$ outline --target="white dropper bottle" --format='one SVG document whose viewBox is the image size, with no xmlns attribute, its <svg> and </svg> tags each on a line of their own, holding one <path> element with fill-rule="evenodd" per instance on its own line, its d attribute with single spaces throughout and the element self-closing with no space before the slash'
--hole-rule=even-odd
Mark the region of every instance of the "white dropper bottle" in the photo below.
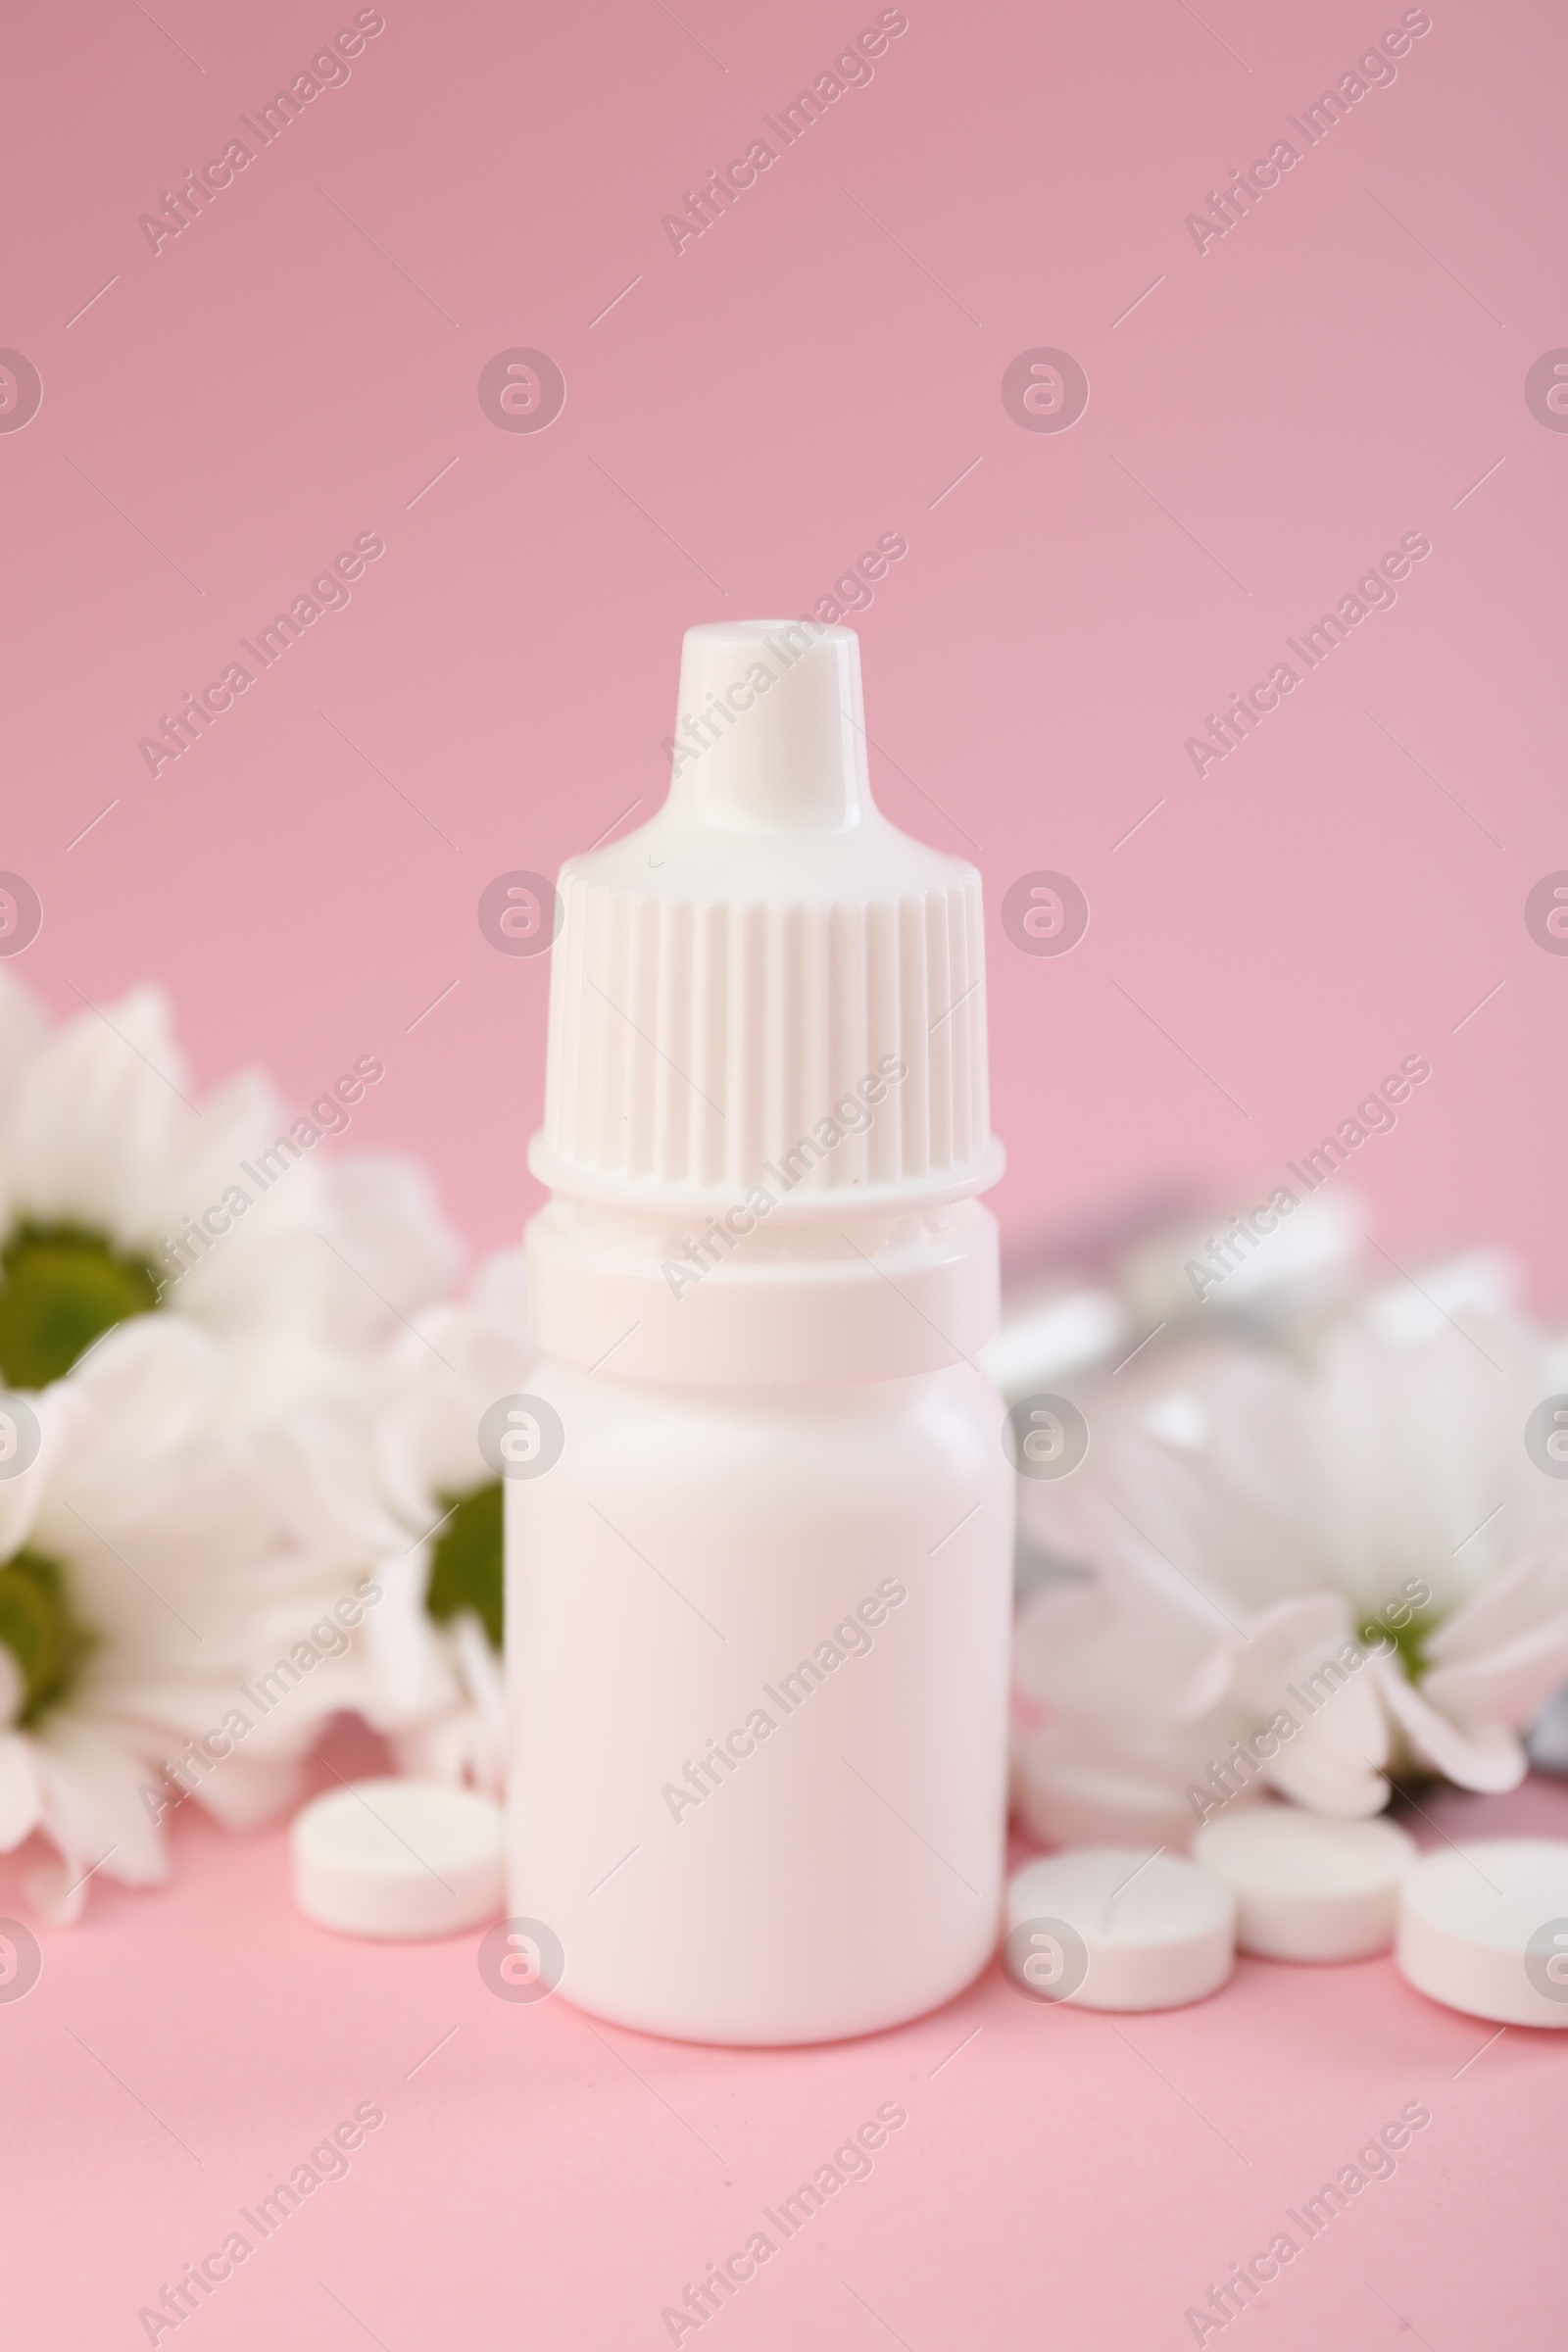
<svg viewBox="0 0 1568 2352">
<path fill-rule="evenodd" d="M 999 1396 L 974 1360 L 998 1323 L 996 1223 L 975 1199 L 1003 1166 L 988 1125 L 981 893 L 975 870 L 898 832 L 868 793 L 857 637 L 848 629 L 751 621 L 695 628 L 684 639 L 674 777 L 666 804 L 647 826 L 564 866 L 552 986 L 546 1115 L 530 1163 L 554 1195 L 526 1236 L 545 1435 L 507 1491 L 507 1641 L 513 1720 L 511 1911 L 546 1929 L 566 1995 L 589 2012 L 655 2034 L 725 2043 L 802 2043 L 883 2029 L 944 2002 L 983 1969 L 1000 1933 L 1013 1481 Z"/>
</svg>

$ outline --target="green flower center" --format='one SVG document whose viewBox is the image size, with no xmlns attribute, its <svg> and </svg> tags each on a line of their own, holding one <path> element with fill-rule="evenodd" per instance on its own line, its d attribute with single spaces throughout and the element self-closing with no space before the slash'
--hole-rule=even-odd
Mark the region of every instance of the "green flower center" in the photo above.
<svg viewBox="0 0 1568 2352">
<path fill-rule="evenodd" d="M 23 1729 L 30 1729 L 65 1696 L 77 1671 L 94 1644 L 94 1638 L 74 1617 L 63 1569 L 54 1559 L 24 1547 L 0 1566 L 0 1644 L 10 1651 L 21 1671 L 25 1690 L 18 1721 Z"/>
<path fill-rule="evenodd" d="M 13 1388 L 37 1390 L 64 1376 L 89 1346 L 117 1323 L 157 1306 L 161 1285 L 152 1267 L 139 1257 L 118 1250 L 104 1235 L 70 1223 L 42 1224 L 27 1222 L 19 1227 L 0 1251 L 0 1377 Z"/>
<path fill-rule="evenodd" d="M 1441 1621 L 1436 1615 L 1414 1615 L 1403 1625 L 1397 1627 L 1381 1618 L 1371 1618 L 1360 1626 L 1356 1637 L 1364 1647 L 1377 1651 L 1392 1643 L 1408 1679 L 1414 1684 L 1431 1664 L 1426 1647 Z"/>
<path fill-rule="evenodd" d="M 437 1499 L 450 1511 L 434 1547 L 426 1600 L 428 1615 L 443 1625 L 466 1609 L 478 1615 L 494 1650 L 501 1650 L 503 1627 L 503 1486 L 498 1479 L 460 1497 L 443 1492 Z"/>
</svg>

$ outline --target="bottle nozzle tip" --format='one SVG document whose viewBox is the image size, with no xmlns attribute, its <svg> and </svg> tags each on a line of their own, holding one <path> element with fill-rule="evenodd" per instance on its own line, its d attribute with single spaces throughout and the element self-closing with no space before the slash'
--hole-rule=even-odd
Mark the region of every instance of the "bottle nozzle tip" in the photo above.
<svg viewBox="0 0 1568 2352">
<path fill-rule="evenodd" d="M 752 832 L 839 832 L 861 822 L 871 807 L 867 780 L 858 635 L 850 629 L 803 620 L 704 623 L 685 632 L 673 757 L 671 802 L 716 829 Z"/>
</svg>

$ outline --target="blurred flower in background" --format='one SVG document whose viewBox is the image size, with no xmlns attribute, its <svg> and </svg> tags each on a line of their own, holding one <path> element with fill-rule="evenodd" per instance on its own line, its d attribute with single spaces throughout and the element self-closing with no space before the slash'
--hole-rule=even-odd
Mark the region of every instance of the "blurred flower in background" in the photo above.
<svg viewBox="0 0 1568 2352">
<path fill-rule="evenodd" d="M 1544 1474 L 1525 1446 L 1524 1428 L 1559 1370 L 1547 1340 L 1509 1309 L 1514 1270 L 1497 1252 L 1481 1252 L 1350 1299 L 1349 1253 L 1327 1251 L 1277 1316 L 1167 1317 L 1178 1328 L 1152 1333 L 1130 1312 L 1115 1358 L 1071 1387 L 1093 1432 L 1088 1459 L 1071 1478 L 1020 1481 L 1020 1550 L 1029 1589 L 1016 1629 L 1014 1788 L 1023 1819 L 1046 1841 L 1119 1838 L 1184 1844 L 1203 1818 L 1265 1788 L 1326 1812 L 1370 1813 L 1388 1800 L 1390 1774 L 1435 1772 L 1478 1790 L 1511 1788 L 1526 1770 L 1520 1734 L 1568 1676 L 1568 1486 Z M 1048 1367 L 1018 1362 L 1012 1380 L 1049 1388 Z"/>
<path fill-rule="evenodd" d="M 102 1335 L 126 1319 L 159 1311 L 190 1318 L 222 1347 L 222 1415 L 227 1422 L 261 1421 L 308 1398 L 353 1393 L 355 1352 L 451 1285 L 463 1255 L 421 1168 L 397 1156 L 314 1157 L 325 1136 L 350 1124 L 350 1107 L 330 1089 L 312 1114 L 289 1115 L 267 1079 L 242 1073 L 198 1104 L 160 990 L 141 987 L 101 1013 L 90 1007 L 53 1031 L 35 1001 L 9 973 L 0 973 L 0 1383 L 29 1393 L 65 1376 Z M 347 1074 L 343 1094 L 363 1098 L 367 1079 Z"/>
<path fill-rule="evenodd" d="M 1223 1215 L 1185 1197 L 1158 1196 L 1091 1226 L 1039 1243 L 1004 1275 L 1002 1329 L 981 1359 L 1009 1407 L 1041 1393 L 1118 1398 L 1150 1382 L 1168 1386 L 1172 1362 L 1245 1343 L 1283 1348 L 1365 1285 L 1367 1208 L 1359 1197 L 1348 1193 L 1302 1202 L 1271 1238 L 1268 1250 L 1244 1261 L 1224 1287 L 1194 1281 L 1187 1268 L 1205 1257 Z M 1016 1523 L 1015 1587 L 1021 1599 L 1062 1566 L 1036 1537 L 1031 1514 L 1023 1508 Z"/>
<path fill-rule="evenodd" d="M 0 1487 L 0 1851 L 40 1830 L 60 1859 L 29 1878 L 28 1898 L 60 1922 L 77 1916 L 96 1874 L 135 1886 L 165 1877 L 164 1818 L 188 1793 L 230 1826 L 249 1826 L 277 1812 L 299 1793 L 301 1761 L 346 1690 L 333 1673 L 375 1592 L 365 1563 L 392 1540 L 378 1512 L 367 1452 L 322 1416 L 293 1427 L 233 1433 L 220 1426 L 228 1371 L 219 1345 L 184 1319 L 144 1314 L 112 1331 L 76 1373 L 34 1397 L 0 1396 L 10 1470 Z"/>
<path fill-rule="evenodd" d="M 31 1896 L 56 1917 L 74 1917 L 95 1875 L 145 1885 L 165 1873 L 163 1820 L 188 1794 L 236 1827 L 266 1818 L 294 1798 L 304 1758 L 330 1713 L 364 1696 L 355 1638 L 380 1596 L 369 1570 L 409 1543 L 379 1495 L 366 1403 L 372 1349 L 451 1282 L 462 1256 L 422 1167 L 394 1155 L 332 1156 L 318 1147 L 341 1132 L 383 1066 L 366 1054 L 296 1117 L 259 1074 L 244 1074 L 198 1102 L 160 992 L 147 987 L 53 1028 L 24 987 L 0 972 L 0 1851 L 39 1831 L 60 1858 L 30 1880 Z"/>
<path fill-rule="evenodd" d="M 377 1455 L 388 1500 L 407 1532 L 409 1547 L 376 1567 L 388 1597 L 369 1634 L 372 1682 L 365 1711 L 389 1737 L 403 1769 L 501 1793 L 506 1776 L 506 1720 L 501 1659 L 503 1621 L 503 1487 L 476 1443 L 479 1420 L 498 1398 L 524 1390 L 534 1359 L 527 1333 L 523 1252 L 496 1254 L 481 1268 L 466 1301 L 428 1309 L 390 1345 L 379 1371 L 375 1402 Z"/>
</svg>

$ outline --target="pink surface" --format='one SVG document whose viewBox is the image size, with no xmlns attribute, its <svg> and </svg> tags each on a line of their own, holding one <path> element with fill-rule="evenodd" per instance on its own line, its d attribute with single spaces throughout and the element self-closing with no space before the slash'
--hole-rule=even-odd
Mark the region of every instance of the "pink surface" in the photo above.
<svg viewBox="0 0 1568 2352">
<path fill-rule="evenodd" d="M 1404 1985 L 1390 1959 L 1316 1969 L 1244 1960 L 1220 1995 L 1184 2012 L 1112 2019 L 1027 2002 L 993 1969 L 968 1995 L 913 2027 L 851 2044 L 779 2054 L 700 2050 L 593 2025 L 558 1998 L 519 2006 L 493 1997 L 475 1968 L 478 1936 L 387 1949 L 335 1938 L 292 1914 L 283 1835 L 237 1842 L 193 1819 L 178 1838 L 179 1881 L 152 1898 L 103 1888 L 81 1930 L 44 1936 L 44 1974 L 24 2001 L 0 2008 L 0 2079 L 5 2082 L 4 2319 L 16 2343 L 104 2347 L 147 2341 L 136 2313 L 238 2228 L 255 2250 L 183 2326 L 179 2340 L 248 2352 L 280 2342 L 327 2352 L 372 2339 L 390 2352 L 496 2341 L 620 2352 L 671 2341 L 661 2312 L 760 2228 L 778 2251 L 701 2332 L 702 2341 L 751 2347 L 1066 2346 L 1138 2352 L 1194 2341 L 1184 2311 L 1255 2253 L 1408 2102 L 1431 2112 L 1396 2165 L 1333 2219 L 1231 2331 L 1273 2352 L 1373 2352 L 1404 2342 L 1551 2352 L 1563 2342 L 1566 2035 L 1493 2027 L 1440 2008 Z M 1508 1799 L 1436 1799 L 1416 1834 L 1568 1833 L 1568 1789 L 1537 1782 Z M 871 2162 L 788 2240 L 764 2219 L 888 2101 L 908 2116 Z M 242 2218 L 364 2102 L 386 2121 L 265 2241 Z M 16 1911 L 15 1864 L 0 1872 L 0 1910 Z"/>
<path fill-rule="evenodd" d="M 1395 1256 L 1478 1237 L 1516 1243 L 1546 1307 L 1568 1297 L 1557 1045 L 1568 965 L 1526 932 L 1526 893 L 1568 860 L 1555 710 L 1567 439 L 1525 405 L 1526 371 L 1568 338 L 1562 296 L 1562 22 L 1544 6 L 1435 0 L 1431 29 L 1236 227 L 1200 254 L 1185 218 L 1401 17 L 1398 4 L 1065 10 L 910 0 L 907 31 L 710 231 L 675 254 L 661 219 L 878 17 L 876 6 L 526 8 L 387 0 L 385 29 L 185 232 L 152 252 L 137 219 L 300 70 L 354 8 L 66 5 L 13 22 L 0 150 L 10 234 L 0 339 L 42 375 L 38 415 L 0 441 L 3 823 L 0 859 L 41 894 L 45 926 L 18 967 L 63 1014 L 152 975 L 172 986 L 202 1081 L 258 1058 L 303 1101 L 360 1052 L 388 1065 L 353 1138 L 424 1150 L 475 1244 L 513 1237 L 538 1194 L 521 1169 L 541 1092 L 546 961 L 495 954 L 474 911 L 497 873 L 555 864 L 663 794 L 679 634 L 694 619 L 810 609 L 884 533 L 908 542 L 861 612 L 875 788 L 897 820 L 982 865 L 991 910 L 995 1113 L 1012 1161 L 997 1200 L 1012 1240 L 1167 1176 L 1197 1178 L 1244 1207 L 1411 1053 L 1434 1078 L 1353 1163 Z M 362 2100 L 386 2124 L 191 2323 L 212 2345 L 656 2344 L 662 2308 L 889 2098 L 910 2118 L 875 2163 L 713 2323 L 734 2343 L 1151 2346 L 1191 2340 L 1181 2313 L 1408 2099 L 1433 2125 L 1245 2321 L 1259 2344 L 1560 2343 L 1563 2043 L 1476 2026 L 1404 1991 L 1387 1961 L 1314 1974 L 1252 1963 L 1206 2008 L 1120 2025 L 1028 2007 L 997 1979 L 920 2027 L 838 2051 L 744 2058 L 595 2033 L 560 2003 L 508 2009 L 483 1990 L 469 1944 L 384 1952 L 332 1941 L 291 1916 L 280 1837 L 241 1844 L 187 1823 L 172 1890 L 134 1899 L 104 1886 L 24 2003 L 3 2007 L 5 2319 L 21 2343 L 141 2342 L 135 2313 Z M 1185 740 L 1410 532 L 1433 551 L 1240 749 L 1197 774 Z M 137 743 L 363 532 L 386 553 L 181 759 L 150 774 Z M 997 921 L 1007 886 L 1039 867 L 1070 872 L 1091 902 L 1089 934 L 1066 959 L 1024 956 Z M 551 355 L 567 395 L 548 432 L 503 432 L 479 405 L 480 370 L 518 346 Z M 1091 398 L 1069 432 L 1024 431 L 1001 400 L 1004 370 L 1040 346 L 1074 355 Z M 1467 1822 L 1568 1815 L 1555 1788 L 1462 1812 Z"/>
</svg>

